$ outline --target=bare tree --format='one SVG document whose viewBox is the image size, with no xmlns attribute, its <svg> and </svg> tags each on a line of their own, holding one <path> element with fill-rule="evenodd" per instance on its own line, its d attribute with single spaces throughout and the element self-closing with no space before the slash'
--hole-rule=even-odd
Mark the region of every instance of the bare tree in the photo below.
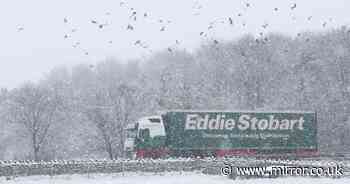
<svg viewBox="0 0 350 184">
<path fill-rule="evenodd" d="M 27 84 L 18 89 L 14 89 L 11 93 L 9 98 L 6 104 L 8 108 L 7 109 L 7 114 L 6 119 L 12 123 L 17 123 L 23 125 L 26 134 L 30 140 L 32 149 L 33 157 L 36 161 L 40 159 L 40 152 L 48 137 L 50 130 L 55 122 L 56 122 L 60 104 L 60 99 L 55 96 L 49 90 L 33 84 Z"/>
<path fill-rule="evenodd" d="M 124 142 L 124 130 L 125 126 L 129 123 L 135 118 L 136 102 L 137 98 L 135 89 L 129 86 L 125 85 L 121 85 L 117 88 L 105 89 L 98 89 L 94 95 L 93 99 L 90 99 L 90 103 L 85 105 L 85 109 L 84 113 L 87 117 L 96 127 L 98 131 L 98 137 L 102 140 L 103 144 L 103 148 L 107 153 L 109 158 L 113 159 L 121 155 L 123 150 Z"/>
<path fill-rule="evenodd" d="M 135 104 L 140 99 L 139 90 L 137 82 L 137 77 L 132 70 L 137 70 L 137 65 L 123 65 L 114 60 L 109 60 L 100 63 L 93 68 L 86 68 L 80 67 L 78 73 L 75 73 L 75 79 L 73 83 L 78 81 L 80 85 L 73 86 L 74 91 L 80 91 L 75 98 L 78 99 L 80 105 L 77 108 L 87 119 L 96 128 L 96 132 L 95 136 L 96 140 L 94 145 L 98 150 L 102 150 L 107 153 L 108 157 L 111 159 L 121 156 L 123 151 L 124 139 L 124 129 L 126 125 L 136 118 L 140 111 L 139 106 Z"/>
</svg>

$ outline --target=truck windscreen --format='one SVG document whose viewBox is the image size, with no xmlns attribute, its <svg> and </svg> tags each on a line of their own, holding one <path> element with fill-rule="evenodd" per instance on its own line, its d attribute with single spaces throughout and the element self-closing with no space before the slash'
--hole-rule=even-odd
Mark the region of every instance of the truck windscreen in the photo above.
<svg viewBox="0 0 350 184">
<path fill-rule="evenodd" d="M 137 131 L 135 130 L 137 129 L 126 129 L 126 134 L 127 138 L 136 138 Z"/>
</svg>

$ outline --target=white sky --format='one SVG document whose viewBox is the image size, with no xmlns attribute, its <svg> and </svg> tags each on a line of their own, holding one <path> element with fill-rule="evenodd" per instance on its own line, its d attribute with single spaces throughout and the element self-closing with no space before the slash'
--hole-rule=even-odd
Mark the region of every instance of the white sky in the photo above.
<svg viewBox="0 0 350 184">
<path fill-rule="evenodd" d="M 37 81 L 54 67 L 65 65 L 70 66 L 80 63 L 95 63 L 109 57 L 115 57 L 124 60 L 148 56 L 150 53 L 149 49 L 142 49 L 135 46 L 134 41 L 139 40 L 147 43 L 153 51 L 169 47 L 185 48 L 190 50 L 196 47 L 207 38 L 199 36 L 200 31 L 206 32 L 210 21 L 224 18 L 226 24 L 217 24 L 207 33 L 209 38 L 224 39 L 232 39 L 246 33 L 251 33 L 255 35 L 262 31 L 267 32 L 280 32 L 293 35 L 300 31 L 318 31 L 350 24 L 350 0 L 344 0 L 202 0 L 124 0 L 125 4 L 120 7 L 120 0 L 0 0 L 0 20 L 1 24 L 0 37 L 0 87 L 14 88 L 26 80 Z M 134 8 L 137 12 L 137 22 L 130 19 L 131 12 L 130 8 Z M 97 25 L 91 23 L 91 20 L 109 24 L 100 30 Z M 127 31 L 126 28 L 129 23 L 135 27 L 135 31 Z M 234 22 L 233 26 L 228 25 L 227 17 L 232 17 Z M 171 23 L 159 23 L 158 19 L 171 20 Z M 167 25 L 164 32 L 159 32 L 163 24 Z M 289 9 L 294 2 L 298 6 L 293 10 Z M 269 23 L 269 27 L 265 30 L 260 26 Z M 77 42 L 81 43 L 76 49 L 71 46 Z M 198 10 L 192 8 L 200 5 L 203 7 Z M 148 15 L 147 19 L 143 17 L 145 11 Z M 328 22 L 326 27 L 321 26 L 324 22 Z M 250 7 L 245 6 L 246 1 L 250 3 Z M 311 21 L 306 20 L 308 16 L 312 16 Z M 64 39 L 65 34 L 69 35 L 69 39 Z M 23 31 L 18 31 L 18 27 L 23 27 Z M 66 16 L 68 23 L 62 21 Z M 181 43 L 176 46 L 176 39 Z M 89 55 L 84 55 L 85 51 L 89 52 Z M 77 29 L 73 34 L 71 29 Z M 277 13 L 273 8 L 278 8 Z M 246 26 L 241 26 L 244 21 Z M 237 16 L 240 12 L 242 16 Z M 110 39 L 114 43 L 109 43 Z"/>
</svg>

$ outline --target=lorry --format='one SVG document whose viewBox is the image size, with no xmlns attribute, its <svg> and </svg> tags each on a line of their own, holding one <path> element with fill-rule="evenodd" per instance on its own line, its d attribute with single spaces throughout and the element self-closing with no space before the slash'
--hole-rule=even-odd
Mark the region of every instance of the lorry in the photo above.
<svg viewBox="0 0 350 184">
<path fill-rule="evenodd" d="M 170 111 L 161 112 L 160 115 L 140 118 L 136 123 L 130 125 L 126 128 L 127 136 L 125 144 L 125 151 L 131 156 L 138 158 L 153 157 L 151 158 L 170 157 L 188 157 L 199 156 L 203 157 L 208 156 L 222 157 L 227 156 L 262 156 L 285 157 L 306 157 L 318 155 L 317 132 L 317 119 L 316 112 L 298 111 L 228 111 L 198 110 L 168 110 Z"/>
</svg>

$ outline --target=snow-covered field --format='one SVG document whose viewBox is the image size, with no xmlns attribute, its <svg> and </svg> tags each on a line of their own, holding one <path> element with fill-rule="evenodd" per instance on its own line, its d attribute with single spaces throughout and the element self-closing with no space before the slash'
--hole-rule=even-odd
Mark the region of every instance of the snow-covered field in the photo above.
<svg viewBox="0 0 350 184">
<path fill-rule="evenodd" d="M 11 184 L 195 184 L 233 184 L 231 183 L 240 184 L 309 184 L 350 184 L 350 178 L 333 179 L 327 178 L 293 178 L 263 179 L 238 179 L 234 181 L 223 176 L 219 176 L 205 175 L 199 173 L 189 172 L 184 172 L 182 173 L 176 172 L 159 175 L 140 173 L 125 173 L 124 175 L 120 174 L 106 174 L 84 175 L 70 175 L 52 176 L 54 177 L 46 176 L 39 176 L 19 177 L 11 180 L 7 180 L 3 177 L 0 178 L 0 184 Z"/>
</svg>

